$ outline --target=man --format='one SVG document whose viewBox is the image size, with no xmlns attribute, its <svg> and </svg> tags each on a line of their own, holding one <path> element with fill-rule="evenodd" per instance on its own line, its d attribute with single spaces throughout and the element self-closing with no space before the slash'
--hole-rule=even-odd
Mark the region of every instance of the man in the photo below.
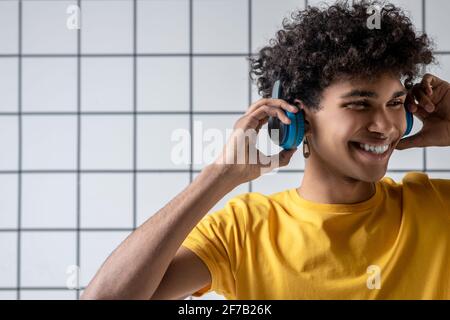
<svg viewBox="0 0 450 320">
<path fill-rule="evenodd" d="M 230 299 L 450 299 L 450 180 L 430 179 L 425 173 L 407 173 L 401 184 L 384 177 L 393 149 L 433 146 L 450 146 L 450 84 L 428 73 L 416 86 L 412 82 L 421 67 L 432 62 L 433 58 L 427 35 L 417 35 L 410 21 L 399 8 L 388 4 L 380 11 L 381 29 L 369 29 L 366 24 L 368 9 L 374 2 L 361 2 L 351 6 L 341 3 L 322 10 L 310 7 L 292 16 L 293 20 L 285 23 L 270 46 L 263 47 L 252 63 L 252 73 L 258 76 L 258 87 L 264 98 L 252 104 L 234 126 L 235 131 L 217 160 L 204 168 L 192 183 L 128 237 L 108 258 L 84 292 L 83 298 L 178 299 L 193 294 L 199 296 L 212 289 Z M 285 190 L 269 195 L 253 192 L 234 197 L 220 210 L 205 216 L 219 200 L 238 185 L 257 178 L 265 165 L 258 163 L 229 163 L 227 156 L 239 146 L 234 139 L 250 128 L 258 131 L 271 115 L 289 124 L 285 111 L 296 113 L 301 109 L 305 113 L 307 149 L 304 176 L 299 188 Z M 419 134 L 401 140 L 406 129 L 405 104 L 424 124 Z M 267 98 L 276 79 L 281 79 L 285 100 Z M 280 151 L 278 166 L 286 166 L 296 149 Z M 256 152 L 263 158 L 253 143 L 245 143 L 246 153 Z"/>
</svg>

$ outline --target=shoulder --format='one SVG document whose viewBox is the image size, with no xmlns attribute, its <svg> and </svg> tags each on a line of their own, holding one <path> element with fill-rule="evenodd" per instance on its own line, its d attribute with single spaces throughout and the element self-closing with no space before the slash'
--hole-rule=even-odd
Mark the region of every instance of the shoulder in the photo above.
<svg viewBox="0 0 450 320">
<path fill-rule="evenodd" d="M 249 192 L 240 194 L 235 196 L 227 201 L 225 207 L 229 206 L 234 208 L 251 210 L 256 209 L 262 210 L 263 209 L 269 209 L 275 206 L 283 204 L 286 200 L 286 196 L 288 195 L 289 189 L 284 190 L 270 194 L 265 194 L 258 192 Z"/>
<path fill-rule="evenodd" d="M 402 185 L 407 188 L 417 190 L 435 192 L 448 192 L 450 188 L 450 180 L 441 178 L 430 178 L 427 173 L 421 172 L 409 172 L 402 178 Z"/>
<path fill-rule="evenodd" d="M 434 179 L 429 177 L 427 173 L 421 172 L 412 171 L 406 173 L 403 177 L 400 182 L 394 181 L 391 177 L 385 176 L 381 181 L 383 185 L 392 188 L 396 188 L 412 190 L 422 190 L 433 189 L 434 186 L 438 185 L 444 187 L 448 187 L 450 184 L 450 180 L 446 179 Z"/>
<path fill-rule="evenodd" d="M 388 177 L 383 178 L 382 181 L 387 190 L 396 190 L 402 194 L 404 200 L 415 200 L 424 204 L 438 203 L 447 211 L 450 207 L 450 180 L 448 179 L 430 178 L 427 173 L 421 172 L 409 172 L 404 175 L 401 182 L 397 183 Z"/>
<path fill-rule="evenodd" d="M 285 208 L 285 205 L 288 200 L 288 196 L 289 188 L 272 194 L 264 194 L 260 192 L 250 192 L 239 194 L 227 200 L 223 208 L 211 214 L 212 218 L 218 219 L 224 221 L 237 223 L 236 222 L 247 224 L 254 224 L 259 221 L 259 222 L 266 221 L 270 214 L 274 212 L 279 212 Z"/>
</svg>

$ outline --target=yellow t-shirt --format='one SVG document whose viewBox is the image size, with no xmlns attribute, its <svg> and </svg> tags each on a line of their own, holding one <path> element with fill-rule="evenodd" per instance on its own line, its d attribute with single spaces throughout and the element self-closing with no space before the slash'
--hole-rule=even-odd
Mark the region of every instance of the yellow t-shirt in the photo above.
<svg viewBox="0 0 450 320">
<path fill-rule="evenodd" d="M 450 180 L 440 179 L 430 179 L 425 173 L 409 172 L 399 184 L 387 176 L 376 183 L 376 193 L 368 200 L 353 204 L 322 204 L 312 202 L 300 197 L 295 188 L 268 195 L 255 192 L 241 194 L 228 201 L 224 208 L 205 216 L 191 232 L 182 245 L 190 249 L 202 259 L 210 271 L 213 282 L 193 295 L 200 296 L 209 291 L 215 291 L 229 299 L 450 299 Z"/>
</svg>

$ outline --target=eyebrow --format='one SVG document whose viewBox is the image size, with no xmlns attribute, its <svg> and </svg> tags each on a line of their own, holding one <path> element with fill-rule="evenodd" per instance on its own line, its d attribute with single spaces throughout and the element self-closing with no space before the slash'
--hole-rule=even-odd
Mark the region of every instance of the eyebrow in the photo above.
<svg viewBox="0 0 450 320">
<path fill-rule="evenodd" d="M 374 98 L 378 97 L 378 95 L 376 92 L 372 91 L 355 89 L 341 96 L 341 98 L 359 97 Z M 394 92 L 391 98 L 392 99 L 408 94 L 406 89 L 402 89 L 402 90 Z"/>
</svg>

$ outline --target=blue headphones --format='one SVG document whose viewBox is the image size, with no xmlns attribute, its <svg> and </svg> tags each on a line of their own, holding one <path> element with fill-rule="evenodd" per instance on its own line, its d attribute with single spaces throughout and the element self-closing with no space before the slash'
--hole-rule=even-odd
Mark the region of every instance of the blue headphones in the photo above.
<svg viewBox="0 0 450 320">
<path fill-rule="evenodd" d="M 283 123 L 276 117 L 269 117 L 268 124 L 269 135 L 272 141 L 284 149 L 292 149 L 300 145 L 303 139 L 305 131 L 304 111 L 300 109 L 300 112 L 292 113 L 288 111 L 284 111 L 289 119 L 291 120 L 291 124 L 287 125 Z M 405 106 L 407 126 L 404 136 L 408 135 L 411 131 L 413 126 L 413 115 Z M 274 85 L 272 91 L 272 98 L 281 99 L 281 84 L 280 80 L 277 80 Z M 272 129 L 278 129 L 278 137 L 272 136 Z"/>
</svg>

